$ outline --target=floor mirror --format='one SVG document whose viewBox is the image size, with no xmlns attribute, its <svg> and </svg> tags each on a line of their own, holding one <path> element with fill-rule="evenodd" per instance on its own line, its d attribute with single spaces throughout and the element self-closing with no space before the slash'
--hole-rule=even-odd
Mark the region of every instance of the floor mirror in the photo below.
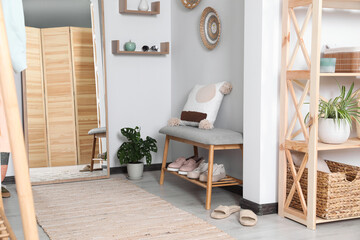
<svg viewBox="0 0 360 240">
<path fill-rule="evenodd" d="M 107 116 L 105 63 L 104 58 L 104 33 L 102 0 L 81 0 L 77 1 L 67 0 L 31 0 L 24 2 L 24 8 L 27 42 L 27 63 L 28 67 L 22 74 L 23 113 L 25 139 L 29 161 L 30 173 L 30 178 L 33 185 L 105 178 L 109 178 L 109 162 L 106 157 L 107 147 Z M 43 5 L 37 9 L 36 5 Z"/>
</svg>

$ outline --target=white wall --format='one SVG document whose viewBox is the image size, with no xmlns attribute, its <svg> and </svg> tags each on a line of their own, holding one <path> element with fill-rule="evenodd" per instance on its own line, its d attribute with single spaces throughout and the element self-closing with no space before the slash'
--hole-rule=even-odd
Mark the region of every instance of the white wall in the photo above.
<svg viewBox="0 0 360 240">
<path fill-rule="evenodd" d="M 116 156 L 117 151 L 122 142 L 121 137 L 120 129 L 124 127 L 131 127 L 140 126 L 142 131 L 142 136 L 150 136 L 157 139 L 159 148 L 158 153 L 154 155 L 153 163 L 160 163 L 164 144 L 164 137 L 157 132 L 164 125 L 170 117 L 171 107 L 171 55 L 161 56 L 135 56 L 113 55 L 111 51 L 111 40 L 120 40 L 121 46 L 126 42 L 131 40 L 137 44 L 137 49 L 141 49 L 142 45 L 149 45 L 158 44 L 168 41 L 171 43 L 171 5 L 172 1 L 161 1 L 161 14 L 154 16 L 132 15 L 119 14 L 119 0 L 104 0 L 105 20 L 105 29 L 106 59 L 108 111 L 109 151 L 110 167 L 119 166 L 119 162 Z M 138 1 L 128 1 L 128 9 L 137 9 Z"/>
<path fill-rule="evenodd" d="M 272 203 L 277 201 L 277 175 L 278 131 L 278 90 L 280 58 L 280 0 L 271 1 L 265 0 L 245 0 L 245 17 L 244 86 L 244 179 L 243 197 L 248 200 L 261 204 Z"/>
<path fill-rule="evenodd" d="M 242 119 L 243 106 L 242 102 L 243 94 L 243 13 L 243 1 L 231 0 L 202 0 L 198 6 L 192 10 L 186 9 L 180 1 L 174 1 L 172 7 L 172 93 L 171 97 L 172 107 L 172 117 L 180 117 L 181 112 L 190 91 L 196 84 L 208 84 L 223 81 L 230 81 L 233 85 L 233 90 L 231 94 L 225 97 L 219 112 L 215 123 L 215 127 L 224 128 L 242 132 L 243 128 Z M 200 20 L 202 12 L 208 6 L 212 7 L 218 12 L 221 23 L 221 36 L 219 44 L 214 50 L 210 51 L 205 48 L 201 40 L 199 29 Z M 219 151 L 215 153 L 215 162 L 224 164 L 228 173 L 238 178 L 242 178 L 242 166 L 241 151 L 237 150 L 230 150 L 228 151 Z M 167 160 L 173 160 L 180 156 L 191 156 L 193 147 L 179 143 L 172 143 L 172 159 Z M 201 151 L 201 155 L 207 158 L 207 152 Z"/>
</svg>

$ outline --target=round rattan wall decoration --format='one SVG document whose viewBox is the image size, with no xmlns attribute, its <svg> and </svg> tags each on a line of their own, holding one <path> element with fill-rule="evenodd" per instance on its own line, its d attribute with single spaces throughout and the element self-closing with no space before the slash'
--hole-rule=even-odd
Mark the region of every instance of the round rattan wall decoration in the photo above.
<svg viewBox="0 0 360 240">
<path fill-rule="evenodd" d="M 195 8 L 200 2 L 202 0 L 181 0 L 183 4 L 186 8 L 191 9 Z"/>
<path fill-rule="evenodd" d="M 217 13 L 213 8 L 209 7 L 205 8 L 202 14 L 200 24 L 200 33 L 204 46 L 210 50 L 214 49 L 218 44 L 220 38 L 221 30 L 221 25 L 219 17 Z"/>
</svg>

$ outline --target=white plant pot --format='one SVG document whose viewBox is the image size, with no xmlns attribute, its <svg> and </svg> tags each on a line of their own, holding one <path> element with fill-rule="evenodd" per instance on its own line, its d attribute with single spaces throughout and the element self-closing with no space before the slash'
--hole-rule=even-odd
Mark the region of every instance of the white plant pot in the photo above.
<svg viewBox="0 0 360 240">
<path fill-rule="evenodd" d="M 325 143 L 334 144 L 339 144 L 343 143 L 347 141 L 350 135 L 350 125 L 343 119 L 340 120 L 340 125 L 337 120 L 320 118 L 319 121 L 318 128 L 318 136 L 320 140 L 321 141 Z"/>
<path fill-rule="evenodd" d="M 128 163 L 127 165 L 128 179 L 133 180 L 137 180 L 141 179 L 143 175 L 144 163 L 140 162 L 142 163 Z"/>
</svg>

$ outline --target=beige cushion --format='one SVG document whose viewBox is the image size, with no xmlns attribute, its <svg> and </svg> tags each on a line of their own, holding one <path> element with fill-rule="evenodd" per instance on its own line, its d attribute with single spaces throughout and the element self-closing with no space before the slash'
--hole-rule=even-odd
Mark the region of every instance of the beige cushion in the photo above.
<svg viewBox="0 0 360 240">
<path fill-rule="evenodd" d="M 101 133 L 106 133 L 106 127 L 100 127 L 102 128 L 97 128 L 91 129 L 88 133 L 88 135 L 100 134 Z"/>
<path fill-rule="evenodd" d="M 210 130 L 205 130 L 194 127 L 186 126 L 181 126 L 171 127 L 167 126 L 162 128 L 159 132 L 163 134 L 180 138 L 203 144 L 210 145 L 215 145 L 238 144 L 243 144 L 243 138 L 242 133 L 230 130 L 224 129 L 215 128 Z"/>
</svg>

